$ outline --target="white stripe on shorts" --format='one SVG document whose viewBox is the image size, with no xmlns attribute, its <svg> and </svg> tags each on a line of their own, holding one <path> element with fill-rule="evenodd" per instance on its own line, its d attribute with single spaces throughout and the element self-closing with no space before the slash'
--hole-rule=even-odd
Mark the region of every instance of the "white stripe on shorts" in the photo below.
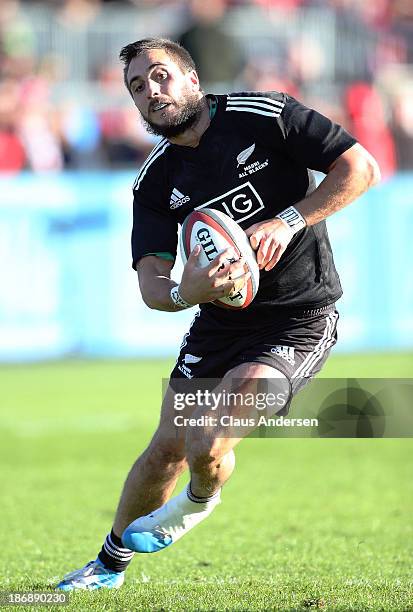
<svg viewBox="0 0 413 612">
<path fill-rule="evenodd" d="M 189 337 L 191 330 L 192 327 L 195 323 L 196 319 L 200 316 L 201 312 L 202 311 L 198 310 L 195 315 L 188 329 L 188 330 L 189 331 L 184 334 L 182 342 L 179 349 L 181 351 L 187 344 L 187 338 Z M 176 362 L 177 363 L 179 359 L 179 354 Z"/>
<path fill-rule="evenodd" d="M 310 376 L 312 370 L 316 364 L 316 363 L 320 361 L 325 353 L 334 343 L 334 333 L 338 315 L 336 312 L 330 312 L 326 318 L 326 326 L 322 337 L 313 350 L 304 360 L 302 363 L 292 375 L 291 378 L 294 379 L 301 377 L 306 377 Z"/>
</svg>

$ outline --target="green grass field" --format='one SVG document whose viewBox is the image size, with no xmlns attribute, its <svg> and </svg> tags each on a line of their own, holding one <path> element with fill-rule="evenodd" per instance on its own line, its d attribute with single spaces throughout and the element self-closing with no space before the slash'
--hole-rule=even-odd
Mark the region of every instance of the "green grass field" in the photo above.
<svg viewBox="0 0 413 612">
<path fill-rule="evenodd" d="M 119 591 L 73 594 L 65 610 L 161 611 L 178 610 L 303 610 L 315 608 L 326 610 L 413 610 L 412 559 L 413 441 L 409 439 L 252 439 L 244 441 L 237 450 L 237 470 L 223 492 L 223 503 L 209 519 L 168 550 L 158 554 L 137 556 L 128 572 L 125 586 Z M 69 361 L 49 364 L 0 367 L 1 415 L 2 502 L 1 507 L 0 590 L 49 590 L 63 574 L 94 558 L 111 524 L 113 512 L 128 467 L 145 446 L 157 422 L 161 390 L 161 378 L 168 375 L 170 362 L 89 362 Z M 323 372 L 329 376 L 412 377 L 412 354 L 333 356 Z"/>
</svg>

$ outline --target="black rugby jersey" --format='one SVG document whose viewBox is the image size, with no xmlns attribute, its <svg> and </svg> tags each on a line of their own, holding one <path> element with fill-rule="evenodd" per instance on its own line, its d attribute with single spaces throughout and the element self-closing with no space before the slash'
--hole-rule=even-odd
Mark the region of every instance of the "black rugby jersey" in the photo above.
<svg viewBox="0 0 413 612">
<path fill-rule="evenodd" d="M 319 113 L 306 107 L 287 94 L 275 92 L 245 92 L 214 96 L 217 102 L 216 113 L 196 148 L 174 145 L 163 138 L 147 158 L 134 183 L 134 214 L 132 236 L 133 267 L 142 256 L 154 253 L 170 253 L 171 259 L 176 257 L 178 226 L 192 210 L 206 207 L 217 209 L 231 216 L 244 230 L 257 222 L 273 218 L 277 213 L 301 200 L 316 188 L 312 170 L 325 172 L 335 159 L 357 142 L 344 129 Z M 325 222 L 304 228 L 295 235 L 277 265 L 269 272 L 261 271 L 259 290 L 252 304 L 244 311 L 226 311 L 212 304 L 201 305 L 201 309 L 206 309 L 221 317 L 247 316 L 254 313 L 281 311 L 316 309 L 332 303 L 343 294 L 334 264 Z"/>
</svg>

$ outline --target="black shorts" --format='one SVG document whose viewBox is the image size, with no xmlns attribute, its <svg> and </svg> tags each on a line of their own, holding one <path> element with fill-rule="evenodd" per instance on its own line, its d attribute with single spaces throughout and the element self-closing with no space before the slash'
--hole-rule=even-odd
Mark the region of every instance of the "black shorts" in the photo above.
<svg viewBox="0 0 413 612">
<path fill-rule="evenodd" d="M 243 363 L 254 362 L 269 365 L 284 374 L 289 381 L 292 395 L 297 392 L 320 371 L 337 339 L 336 325 L 339 316 L 334 304 L 319 309 L 304 311 L 290 315 L 277 316 L 274 320 L 264 319 L 246 327 L 241 325 L 228 327 L 219 317 L 214 317 L 213 309 L 198 312 L 193 321 L 189 331 L 184 337 L 176 364 L 171 374 L 171 379 L 213 378 L 220 379 L 231 369 Z"/>
</svg>

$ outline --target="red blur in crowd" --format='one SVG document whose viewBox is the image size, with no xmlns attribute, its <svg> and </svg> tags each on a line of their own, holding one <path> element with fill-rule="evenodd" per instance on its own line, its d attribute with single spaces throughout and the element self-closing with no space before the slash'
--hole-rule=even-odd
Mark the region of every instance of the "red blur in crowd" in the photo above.
<svg viewBox="0 0 413 612">
<path fill-rule="evenodd" d="M 24 168 L 26 158 L 25 151 L 17 132 L 18 102 L 18 88 L 16 84 L 12 82 L 2 82 L 0 89 L 0 171 L 8 173 L 15 173 L 20 171 Z"/>
<path fill-rule="evenodd" d="M 23 146 L 17 136 L 11 132 L 0 131 L 0 171 L 6 173 L 17 173 L 23 169 L 25 162 L 25 152 Z"/>
<path fill-rule="evenodd" d="M 383 178 L 389 178 L 396 170 L 396 156 L 394 139 L 390 130 L 387 125 L 383 103 L 380 95 L 376 89 L 368 83 L 359 82 L 350 85 L 346 91 L 345 100 L 346 108 L 351 122 L 349 126 L 351 132 L 354 136 L 376 159 L 380 167 Z"/>
<path fill-rule="evenodd" d="M 371 3 L 354 0 L 166 0 L 119 0 L 120 14 L 125 10 L 132 29 L 134 17 L 151 20 L 161 10 L 164 24 L 169 24 L 169 16 L 175 16 L 175 29 L 161 33 L 181 41 L 193 55 L 206 90 L 222 93 L 226 91 L 271 90 L 285 91 L 344 126 L 377 158 L 384 177 L 389 177 L 398 169 L 413 169 L 413 114 L 410 101 L 413 90 L 413 0 L 381 0 Z M 0 0 L 0 172 L 16 173 L 26 169 L 35 172 L 104 168 L 137 168 L 154 144 L 154 138 L 147 134 L 124 90 L 121 66 L 117 63 L 113 44 L 103 56 L 95 51 L 110 32 L 115 0 L 59 0 L 58 4 L 38 0 L 39 5 L 44 4 L 44 31 L 61 32 L 65 47 L 42 40 L 38 22 L 30 20 L 32 3 L 24 0 Z M 325 46 L 318 30 L 303 23 L 307 15 L 335 16 L 325 26 L 331 29 L 330 44 Z M 76 78 L 76 45 L 82 40 L 86 51 L 81 77 Z M 256 25 L 265 35 L 253 35 Z M 274 22 L 274 35 L 269 29 Z"/>
</svg>

